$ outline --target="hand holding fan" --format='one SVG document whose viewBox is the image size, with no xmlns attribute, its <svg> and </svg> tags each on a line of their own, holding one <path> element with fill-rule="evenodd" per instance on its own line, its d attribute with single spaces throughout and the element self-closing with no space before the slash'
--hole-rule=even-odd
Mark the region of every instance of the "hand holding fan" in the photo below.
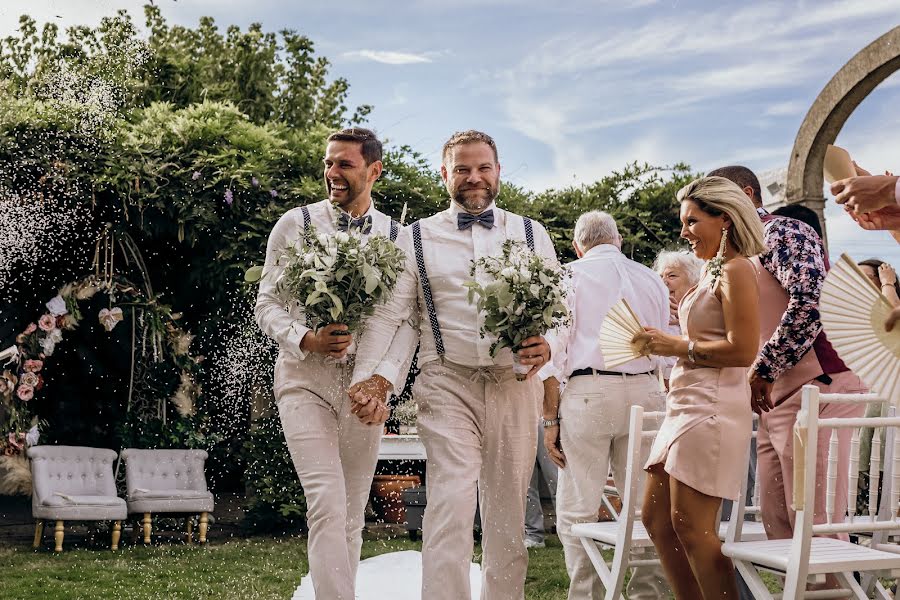
<svg viewBox="0 0 900 600">
<path fill-rule="evenodd" d="M 876 393 L 887 396 L 895 406 L 900 402 L 900 327 L 890 332 L 885 331 L 884 324 L 892 308 L 888 301 L 875 287 L 850 257 L 844 253 L 829 272 L 823 285 L 819 307 L 822 323 L 829 340 L 842 360 Z"/>
<path fill-rule="evenodd" d="M 612 368 L 638 358 L 642 357 L 639 345 L 631 343 L 634 336 L 645 331 L 634 312 L 624 298 L 616 303 L 608 312 L 601 326 L 599 336 L 599 342 L 606 368 Z"/>
</svg>

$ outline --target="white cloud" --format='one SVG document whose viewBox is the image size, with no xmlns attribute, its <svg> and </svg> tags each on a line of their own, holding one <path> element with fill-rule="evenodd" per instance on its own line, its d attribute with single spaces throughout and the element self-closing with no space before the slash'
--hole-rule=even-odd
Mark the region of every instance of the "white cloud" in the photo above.
<svg viewBox="0 0 900 600">
<path fill-rule="evenodd" d="M 809 105 L 803 101 L 792 100 L 773 104 L 767 107 L 763 114 L 766 116 L 782 117 L 783 116 L 792 116 L 805 113 L 809 109 Z"/>
<path fill-rule="evenodd" d="M 431 63 L 432 60 L 428 54 L 420 54 L 392 51 L 387 51 L 365 49 L 354 51 L 342 53 L 342 57 L 351 60 L 365 60 L 372 61 L 384 64 L 399 65 L 426 63 Z"/>
</svg>

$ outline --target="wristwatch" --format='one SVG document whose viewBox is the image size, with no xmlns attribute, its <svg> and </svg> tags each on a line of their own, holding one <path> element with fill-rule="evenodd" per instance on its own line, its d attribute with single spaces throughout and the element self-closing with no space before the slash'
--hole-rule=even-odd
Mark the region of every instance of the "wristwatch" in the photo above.
<svg viewBox="0 0 900 600">
<path fill-rule="evenodd" d="M 548 427 L 558 426 L 560 423 L 560 418 L 558 417 L 554 419 L 543 419 L 542 417 L 542 424 L 544 428 L 550 428 Z"/>
</svg>

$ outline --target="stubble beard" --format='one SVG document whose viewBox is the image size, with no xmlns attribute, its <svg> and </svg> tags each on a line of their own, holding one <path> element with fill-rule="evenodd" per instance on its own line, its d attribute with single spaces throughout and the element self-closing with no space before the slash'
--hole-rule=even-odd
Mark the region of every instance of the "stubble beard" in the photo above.
<svg viewBox="0 0 900 600">
<path fill-rule="evenodd" d="M 488 208 L 498 195 L 496 190 L 489 186 L 477 189 L 483 193 L 476 196 L 466 196 L 466 193 L 472 190 L 457 190 L 453 197 L 453 201 L 460 205 L 465 211 L 474 214 L 479 214 Z"/>
</svg>

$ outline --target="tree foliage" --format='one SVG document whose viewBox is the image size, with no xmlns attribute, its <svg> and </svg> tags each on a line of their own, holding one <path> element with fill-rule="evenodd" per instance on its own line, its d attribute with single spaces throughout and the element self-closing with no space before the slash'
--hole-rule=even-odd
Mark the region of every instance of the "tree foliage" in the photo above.
<svg viewBox="0 0 900 600">
<path fill-rule="evenodd" d="M 97 27 L 74 26 L 61 33 L 53 23 L 42 25 L 23 15 L 18 34 L 0 40 L 0 194 L 13 194 L 35 204 L 51 198 L 86 210 L 91 221 L 68 240 L 67 252 L 42 257 L 37 265 L 21 266 L 16 291 L 0 289 L 0 345 L 19 332 L 5 323 L 25 324 L 60 285 L 79 277 L 91 266 L 96 232 L 109 222 L 116 233 L 131 236 L 142 252 L 146 271 L 133 264 L 117 264 L 124 276 L 149 285 L 166 304 L 185 314 L 182 322 L 195 333 L 198 352 L 215 355 L 225 326 L 247 317 L 247 303 L 254 291 L 241 282 L 243 270 L 262 261 L 267 236 L 277 219 L 288 209 L 324 198 L 322 162 L 326 137 L 333 129 L 365 121 L 371 106 L 347 108 L 348 81 L 331 75 L 328 59 L 316 54 L 312 40 L 294 31 L 267 32 L 258 24 L 221 30 L 212 19 L 204 16 L 196 27 L 170 25 L 156 6 L 148 5 L 143 13 L 149 34 L 142 36 L 124 10 L 102 20 Z M 534 193 L 509 184 L 502 187 L 499 205 L 538 220 L 546 226 L 561 257 L 572 258 L 572 229 L 579 214 L 591 209 L 607 210 L 619 221 L 624 253 L 647 264 L 661 247 L 678 244 L 676 190 L 692 176 L 685 164 L 666 169 L 632 164 L 589 185 Z M 397 219 L 406 206 L 408 223 L 446 208 L 449 199 L 437 172 L 420 153 L 403 144 L 386 147 L 384 173 L 373 191 L 378 208 Z M 98 390 L 80 404 L 80 414 L 112 414 L 117 394 L 97 383 Z M 239 446 L 249 424 L 249 397 L 236 416 L 241 426 L 227 430 L 228 447 Z M 158 426 L 145 426 L 168 445 L 189 441 L 191 432 L 157 432 Z M 65 369 L 78 370 L 76 344 L 92 344 L 88 337 L 73 342 L 72 359 Z M 246 368 L 267 369 L 270 365 L 248 361 Z M 136 424 L 121 424 L 134 438 Z M 226 410 L 213 400 L 206 410 Z M 230 450 L 222 450 L 223 461 L 235 458 Z M 96 431 L 96 422 L 84 429 Z"/>
</svg>

